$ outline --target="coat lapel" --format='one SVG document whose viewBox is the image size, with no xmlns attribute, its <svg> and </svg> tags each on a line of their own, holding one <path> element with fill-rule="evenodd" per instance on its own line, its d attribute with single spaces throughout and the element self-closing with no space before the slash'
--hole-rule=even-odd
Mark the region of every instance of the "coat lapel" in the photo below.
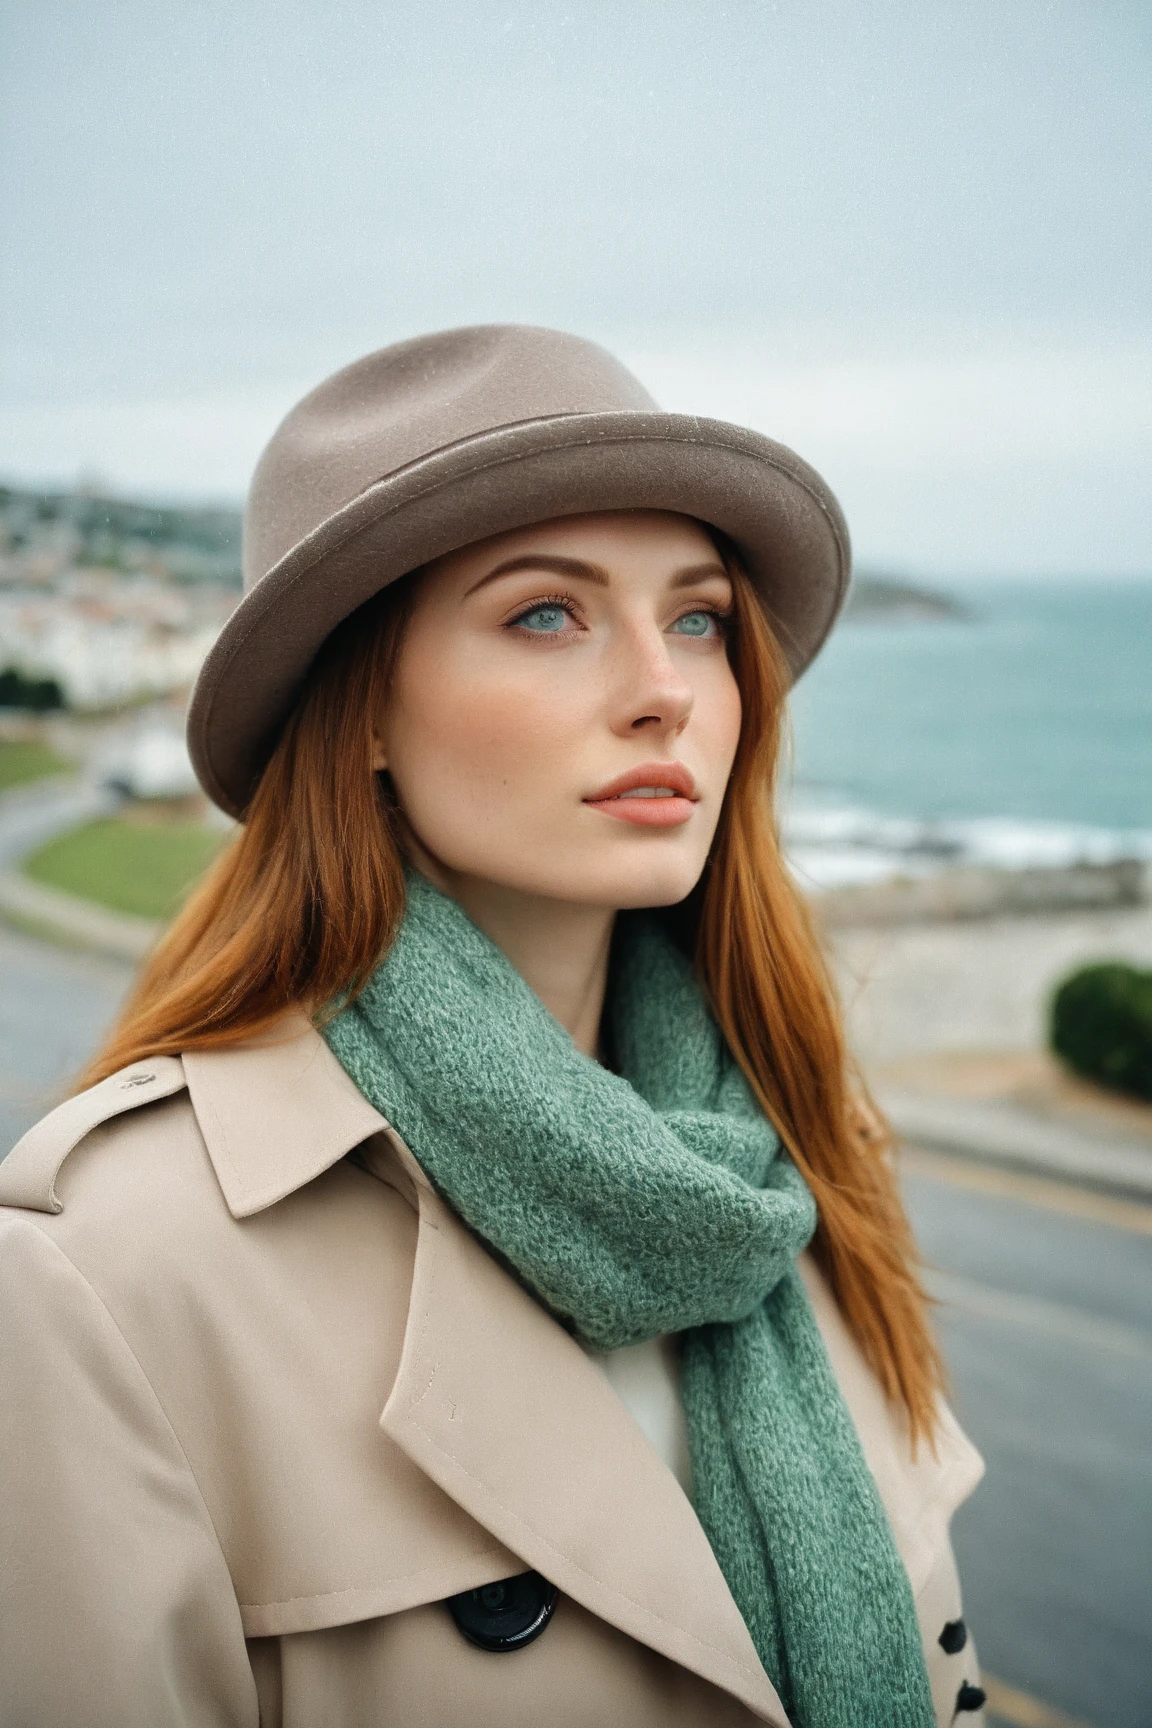
<svg viewBox="0 0 1152 1728">
<path fill-rule="evenodd" d="M 687 1497 L 602 1376 L 560 1325 L 508 1275 L 441 1201 L 398 1136 L 392 1143 L 418 1200 L 420 1220 L 412 1293 L 400 1369 L 380 1421 L 384 1430 L 429 1477 L 509 1549 L 595 1615 L 739 1699 L 773 1728 L 787 1728 L 787 1718 Z"/>
</svg>

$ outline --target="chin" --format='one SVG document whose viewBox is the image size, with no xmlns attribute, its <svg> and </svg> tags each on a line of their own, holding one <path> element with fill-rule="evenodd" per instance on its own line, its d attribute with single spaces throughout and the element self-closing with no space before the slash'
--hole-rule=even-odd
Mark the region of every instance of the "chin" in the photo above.
<svg viewBox="0 0 1152 1728">
<path fill-rule="evenodd" d="M 663 907 L 679 904 L 692 892 L 700 878 L 701 872 L 697 871 L 690 879 L 681 878 L 674 882 L 666 880 L 633 885 L 615 897 L 612 903 L 618 910 L 632 910 Z"/>
<path fill-rule="evenodd" d="M 620 910 L 633 910 L 674 905 L 686 898 L 697 884 L 703 871 L 705 860 L 670 858 L 661 859 L 631 860 L 623 867 L 618 860 L 598 867 L 591 864 L 575 878 L 556 883 L 555 898 Z"/>
<path fill-rule="evenodd" d="M 675 905 L 689 895 L 699 880 L 706 861 L 697 844 L 690 848 L 656 842 L 622 857 L 620 848 L 558 847 L 553 843 L 524 846 L 517 854 L 510 854 L 502 847 L 482 853 L 447 847 L 437 853 L 423 846 L 426 873 L 438 880 L 437 872 L 426 867 L 432 863 L 451 876 L 565 904 L 621 911 Z"/>
</svg>

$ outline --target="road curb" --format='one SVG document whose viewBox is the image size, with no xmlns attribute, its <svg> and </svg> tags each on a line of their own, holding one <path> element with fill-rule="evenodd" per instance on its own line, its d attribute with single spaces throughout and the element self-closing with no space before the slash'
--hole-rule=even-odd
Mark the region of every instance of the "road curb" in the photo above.
<svg viewBox="0 0 1152 1728">
<path fill-rule="evenodd" d="M 0 873 L 0 917 L 14 926 L 69 946 L 84 948 L 135 966 L 151 951 L 163 927 L 161 923 L 115 912 L 12 873 Z"/>
<path fill-rule="evenodd" d="M 1006 1104 L 944 1098 L 882 1089 L 876 1094 L 899 1139 L 910 1145 L 1061 1180 L 1103 1193 L 1146 1202 L 1152 1201 L 1152 1146 L 1104 1130 L 1094 1133 Z"/>
</svg>

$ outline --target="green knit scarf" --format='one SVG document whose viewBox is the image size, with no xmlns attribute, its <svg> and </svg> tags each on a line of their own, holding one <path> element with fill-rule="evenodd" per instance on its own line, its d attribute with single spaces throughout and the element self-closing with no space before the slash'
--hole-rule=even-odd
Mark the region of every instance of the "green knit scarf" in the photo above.
<svg viewBox="0 0 1152 1728">
<path fill-rule="evenodd" d="M 360 1090 L 394 1124 L 452 1208 L 584 1342 L 602 1352 L 674 1331 L 685 1333 L 682 1381 L 696 1510 L 763 1662 L 796 1728 L 931 1728 L 934 1718 L 910 1586 L 794 1263 L 815 1229 L 815 1204 L 729 1054 L 682 955 L 648 916 L 621 917 L 607 1021 L 618 1075 L 583 1055 L 507 960 L 454 902 L 410 873 L 406 915 L 397 941 L 358 999 L 326 1025 L 324 1037 Z"/>
</svg>

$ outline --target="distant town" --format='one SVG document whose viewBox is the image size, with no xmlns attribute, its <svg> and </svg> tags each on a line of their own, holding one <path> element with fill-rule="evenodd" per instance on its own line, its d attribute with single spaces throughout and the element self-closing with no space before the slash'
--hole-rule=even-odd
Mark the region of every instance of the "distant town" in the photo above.
<svg viewBox="0 0 1152 1728">
<path fill-rule="evenodd" d="M 240 594 L 240 511 L 229 507 L 164 507 L 106 497 L 87 490 L 45 491 L 0 485 L 0 707 L 46 712 L 63 708 L 82 714 L 106 712 L 187 689 Z M 954 600 L 893 576 L 864 573 L 856 577 L 847 614 L 852 619 L 928 620 L 964 615 Z"/>
<path fill-rule="evenodd" d="M 45 711 L 65 707 L 82 713 L 106 711 L 188 687 L 240 593 L 240 514 L 235 509 L 161 508 L 92 495 L 83 491 L 51 492 L 0 486 L 0 706 Z"/>
</svg>

